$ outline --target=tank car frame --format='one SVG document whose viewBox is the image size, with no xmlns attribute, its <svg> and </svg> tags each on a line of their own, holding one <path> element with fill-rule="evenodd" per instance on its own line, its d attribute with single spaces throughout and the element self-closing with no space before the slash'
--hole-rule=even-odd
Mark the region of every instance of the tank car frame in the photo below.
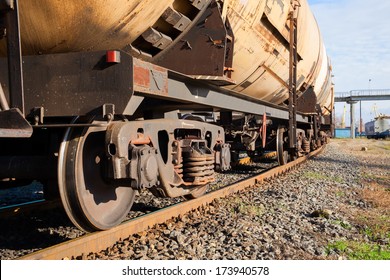
<svg viewBox="0 0 390 280">
<path fill-rule="evenodd" d="M 233 82 L 229 78 L 229 54 L 234 46 L 234 35 L 229 33 L 228 23 L 221 25 L 222 18 L 215 20 L 229 42 L 217 48 L 217 59 L 204 67 L 214 68 L 225 58 L 228 64 L 219 64 L 220 74 L 212 76 L 204 76 L 184 74 L 142 60 L 122 51 L 115 50 L 27 56 L 21 57 L 18 23 L 17 1 L 0 1 L 1 18 L 7 31 L 8 58 L 2 58 L 0 66 L 1 97 L 0 128 L 0 175 L 2 188 L 24 185 L 34 180 L 41 181 L 45 186 L 45 194 L 48 199 L 60 196 L 67 214 L 74 224 L 84 231 L 106 230 L 120 223 L 129 211 L 138 192 L 146 188 L 158 197 L 180 197 L 195 198 L 205 194 L 208 184 L 214 180 L 214 172 L 227 172 L 238 154 L 243 151 L 250 155 L 276 149 L 279 163 L 283 164 L 324 144 L 328 138 L 321 130 L 322 116 L 314 95 L 309 92 L 301 99 L 297 99 L 294 87 L 294 68 L 297 62 L 293 42 L 290 84 L 291 106 L 280 106 L 249 97 L 222 87 Z"/>
</svg>

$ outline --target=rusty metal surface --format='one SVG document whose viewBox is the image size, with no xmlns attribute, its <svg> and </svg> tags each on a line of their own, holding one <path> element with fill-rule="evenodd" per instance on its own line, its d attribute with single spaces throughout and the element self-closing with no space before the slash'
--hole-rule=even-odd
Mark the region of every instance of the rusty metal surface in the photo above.
<svg viewBox="0 0 390 280">
<path fill-rule="evenodd" d="M 297 100 L 297 110 L 298 112 L 307 113 L 316 113 L 317 96 L 316 95 L 314 92 L 313 87 L 309 87 Z"/>
<path fill-rule="evenodd" d="M 73 240 L 51 247 L 39 251 L 20 258 L 18 260 L 47 260 L 64 259 L 81 256 L 85 256 L 92 252 L 98 252 L 107 248 L 115 244 L 118 240 L 122 240 L 140 231 L 147 230 L 155 224 L 163 223 L 172 218 L 186 213 L 203 205 L 207 205 L 217 198 L 225 197 L 251 186 L 257 185 L 267 178 L 272 178 L 290 170 L 296 167 L 311 157 L 316 155 L 322 152 L 325 146 L 307 155 L 285 165 L 274 168 L 264 173 L 211 193 L 205 195 L 198 199 L 184 202 L 143 216 L 122 224 L 119 226 L 106 231 L 89 234 L 83 237 Z"/>
<path fill-rule="evenodd" d="M 189 75 L 224 76 L 226 66 L 231 68 L 231 65 L 225 65 L 225 60 L 227 49 L 227 33 L 224 22 L 222 20 L 217 2 L 212 1 L 207 10 L 200 16 L 192 27 L 180 38 L 180 42 L 178 42 L 166 51 L 156 56 L 153 60 L 153 62 L 170 69 Z"/>
<path fill-rule="evenodd" d="M 288 89 L 283 81 L 288 81 L 288 59 L 289 55 L 288 46 L 289 40 L 288 15 L 291 10 L 290 1 L 247 1 L 231 0 L 227 14 L 232 25 L 235 36 L 240 39 L 235 43 L 234 69 L 232 78 L 240 83 L 234 89 L 248 95 L 257 97 L 273 103 L 280 104 L 288 99 Z M 297 91 L 303 91 L 309 85 L 316 86 L 315 91 L 316 95 L 322 94 L 321 89 L 322 85 L 328 82 L 326 73 L 329 72 L 328 61 L 320 36 L 318 27 L 306 1 L 301 0 L 298 17 L 298 54 L 299 60 L 297 72 Z M 320 105 L 324 106 L 329 103 L 322 99 Z M 329 91 L 325 91 L 324 96 L 330 95 Z"/>
<path fill-rule="evenodd" d="M 297 21 L 300 3 L 296 1 L 292 1 L 293 9 L 289 14 L 288 18 L 290 25 L 289 48 L 290 53 L 289 62 L 289 98 L 288 102 L 289 108 L 289 128 L 288 132 L 289 136 L 289 152 L 291 157 L 295 157 L 297 150 L 297 139 L 296 134 L 297 126 L 297 122 L 296 118 L 297 114 L 297 75 L 298 59 L 297 40 L 298 28 Z"/>
<path fill-rule="evenodd" d="M 114 179 L 126 180 L 134 189 L 149 188 L 156 195 L 164 197 L 176 197 L 190 194 L 198 186 L 207 184 L 213 180 L 215 155 L 212 150 L 215 145 L 224 139 L 224 133 L 223 128 L 209 123 L 189 120 L 146 120 L 134 122 L 114 122 L 108 127 L 106 139 L 106 146 L 115 148 L 110 155 L 110 163 L 113 168 L 109 177 Z M 158 174 L 151 169 L 147 172 L 142 171 L 152 167 L 158 167 Z M 143 144 L 137 148 L 134 143 Z"/>
<path fill-rule="evenodd" d="M 151 79 L 149 69 L 154 69 L 154 65 L 146 62 L 139 64 L 136 62 L 139 67 L 139 70 L 144 73 L 138 78 L 133 90 L 138 94 L 147 97 L 154 97 L 159 96 L 162 98 L 183 103 L 190 103 L 193 110 L 197 105 L 201 105 L 211 107 L 216 111 L 220 108 L 224 111 L 229 110 L 249 113 L 257 115 L 261 115 L 266 114 L 269 118 L 288 119 L 288 111 L 285 106 L 280 106 L 248 96 L 242 95 L 230 90 L 214 87 L 204 83 L 198 83 L 192 78 L 163 68 L 161 74 L 168 75 L 168 87 L 166 92 L 166 87 L 150 92 L 143 83 L 153 83 L 155 79 Z M 299 114 L 296 121 L 300 122 L 307 123 L 308 119 L 306 116 Z M 171 110 L 176 110 L 178 105 L 175 105 Z M 156 106 L 155 110 L 160 109 Z M 184 104 L 179 106 L 183 108 Z M 134 76 L 138 76 L 136 72 Z"/>
<path fill-rule="evenodd" d="M 43 113 L 45 117 L 56 116 L 67 116 L 84 115 L 91 113 L 103 114 L 102 109 L 103 104 L 115 104 L 116 113 L 122 113 L 130 99 L 132 94 L 132 58 L 128 55 L 122 55 L 120 63 L 114 64 L 106 62 L 106 52 L 100 50 L 99 52 L 73 53 L 33 56 L 29 56 L 23 58 L 25 96 L 24 100 L 27 117 L 34 117 L 34 108 L 39 108 L 43 107 Z M 7 63 L 3 57 L 0 61 L 0 82 L 6 86 Z M 9 98 L 9 87 L 4 87 L 5 96 Z M 95 111 L 100 109 L 100 113 Z"/>
<path fill-rule="evenodd" d="M 207 147 L 207 141 L 199 139 L 184 139 L 180 141 L 182 152 L 182 161 L 183 167 L 181 175 L 186 185 L 191 186 L 196 186 L 205 185 L 209 183 L 214 181 L 214 170 L 215 156 L 212 150 Z"/>
<path fill-rule="evenodd" d="M 169 95 L 168 94 L 168 73 L 167 69 L 150 63 L 148 63 L 138 59 L 134 59 L 134 80 L 133 78 L 134 84 L 134 90 L 136 91 L 153 94 L 165 96 Z"/>
<path fill-rule="evenodd" d="M 19 0 L 21 23 L 23 48 L 24 54 L 56 53 L 93 50 L 122 49 L 133 41 L 162 15 L 167 6 L 171 6 L 174 0 L 164 0 L 160 1 L 150 0 L 87 0 L 83 1 L 75 0 L 62 1 L 44 0 Z M 4 48 L 0 51 L 4 53 Z"/>
<path fill-rule="evenodd" d="M 119 224 L 125 217 L 129 211 L 136 195 L 136 191 L 128 187 L 122 182 L 111 182 L 107 180 L 102 171 L 106 165 L 108 160 L 105 156 L 105 138 L 106 128 L 102 127 L 89 127 L 87 128 L 69 128 L 64 135 L 58 154 L 58 187 L 60 196 L 65 210 L 72 223 L 81 229 L 88 232 L 96 230 L 105 230 L 113 227 Z"/>
</svg>

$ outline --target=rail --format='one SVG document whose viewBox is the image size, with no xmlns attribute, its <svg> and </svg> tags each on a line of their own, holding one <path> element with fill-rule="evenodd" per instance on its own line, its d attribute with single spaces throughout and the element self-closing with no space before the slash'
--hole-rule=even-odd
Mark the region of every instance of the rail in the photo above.
<svg viewBox="0 0 390 280">
<path fill-rule="evenodd" d="M 78 257 L 85 258 L 88 254 L 102 251 L 115 244 L 117 241 L 125 239 L 134 234 L 148 229 L 157 224 L 163 223 L 170 219 L 186 214 L 190 211 L 209 204 L 216 199 L 226 197 L 252 186 L 254 186 L 266 180 L 287 172 L 293 168 L 301 164 L 311 157 L 316 156 L 324 150 L 325 146 L 307 155 L 285 165 L 275 167 L 265 172 L 218 190 L 209 193 L 199 198 L 174 205 L 152 213 L 144 215 L 124 223 L 116 227 L 106 231 L 91 233 L 81 237 L 29 254 L 17 259 L 20 260 L 53 260 L 70 259 Z"/>
</svg>

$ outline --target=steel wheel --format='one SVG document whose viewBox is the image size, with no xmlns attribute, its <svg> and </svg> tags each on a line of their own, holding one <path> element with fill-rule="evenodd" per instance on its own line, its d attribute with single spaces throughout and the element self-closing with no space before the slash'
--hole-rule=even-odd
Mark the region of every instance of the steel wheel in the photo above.
<svg viewBox="0 0 390 280">
<path fill-rule="evenodd" d="M 279 126 L 277 130 L 277 154 L 279 165 L 284 165 L 288 163 L 288 161 L 289 155 L 287 150 L 285 150 L 284 145 L 284 138 L 285 128 Z"/>
<path fill-rule="evenodd" d="M 61 145 L 59 156 L 58 178 L 60 195 L 65 209 L 71 221 L 79 228 L 87 232 L 112 228 L 122 222 L 124 218 L 129 211 L 133 203 L 136 191 L 129 187 L 116 185 L 104 179 L 104 173 L 107 159 L 105 153 L 105 128 L 69 128 Z"/>
</svg>

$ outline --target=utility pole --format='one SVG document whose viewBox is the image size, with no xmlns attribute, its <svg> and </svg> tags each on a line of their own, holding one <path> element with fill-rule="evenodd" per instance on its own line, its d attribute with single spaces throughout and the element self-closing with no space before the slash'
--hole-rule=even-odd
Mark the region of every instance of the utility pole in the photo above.
<svg viewBox="0 0 390 280">
<path fill-rule="evenodd" d="M 346 110 L 346 106 L 344 103 L 344 107 L 342 117 L 341 124 L 341 128 L 345 128 L 345 124 Z"/>
</svg>

